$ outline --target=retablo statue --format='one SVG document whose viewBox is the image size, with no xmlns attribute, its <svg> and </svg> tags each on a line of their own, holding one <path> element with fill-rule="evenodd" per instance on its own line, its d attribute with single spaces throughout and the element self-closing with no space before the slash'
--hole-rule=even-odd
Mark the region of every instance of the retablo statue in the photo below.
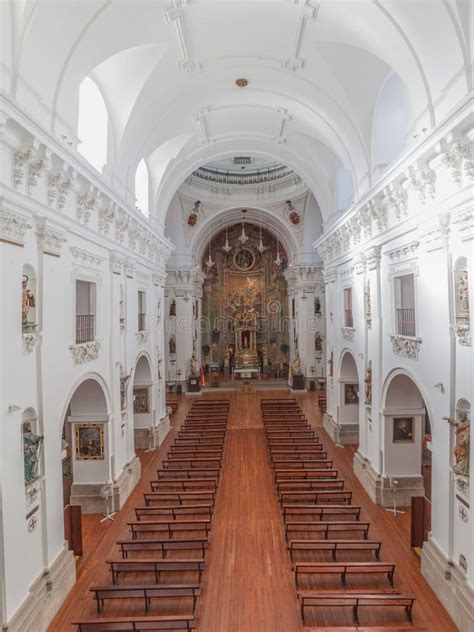
<svg viewBox="0 0 474 632">
<path fill-rule="evenodd" d="M 301 362 L 299 354 L 297 350 L 295 357 L 295 358 L 292 364 L 292 374 L 295 375 L 301 375 L 302 371 L 301 370 Z"/>
<path fill-rule="evenodd" d="M 470 421 L 466 411 L 460 411 L 458 415 L 459 419 L 455 419 L 448 417 L 443 417 L 448 423 L 456 429 L 456 444 L 454 450 L 455 459 L 456 461 L 452 469 L 455 474 L 468 477 L 470 469 Z"/>
<path fill-rule="evenodd" d="M 192 377 L 196 377 L 198 374 L 198 369 L 197 360 L 194 352 L 193 351 L 190 361 L 190 372 Z"/>
<path fill-rule="evenodd" d="M 28 485 L 34 482 L 38 477 L 38 472 L 41 446 L 43 441 L 43 436 L 33 433 L 30 421 L 23 424 L 23 440 L 24 462 L 24 470 L 25 484 Z"/>
<path fill-rule="evenodd" d="M 35 298 L 33 293 L 28 287 L 28 283 L 29 279 L 27 275 L 23 275 L 22 286 L 22 321 L 23 327 L 30 325 L 28 317 L 31 309 L 35 307 Z"/>
</svg>

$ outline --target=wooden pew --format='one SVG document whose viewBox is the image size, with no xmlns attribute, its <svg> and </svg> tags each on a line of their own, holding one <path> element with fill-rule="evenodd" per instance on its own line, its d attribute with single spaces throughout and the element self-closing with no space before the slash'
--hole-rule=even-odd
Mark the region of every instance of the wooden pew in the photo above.
<svg viewBox="0 0 474 632">
<path fill-rule="evenodd" d="M 333 518 L 336 516 L 343 516 L 353 520 L 360 520 L 361 506 L 347 505 L 319 505 L 297 504 L 285 504 L 282 505 L 283 516 L 284 522 L 289 517 L 301 516 L 306 517 L 308 516 L 316 518 L 317 517 L 321 520 L 329 517 Z"/>
<path fill-rule="evenodd" d="M 331 532 L 356 533 L 359 537 L 361 534 L 364 539 L 368 539 L 368 535 L 371 523 L 363 521 L 326 521 L 319 520 L 315 521 L 285 521 L 285 534 L 288 539 L 289 532 L 317 533 L 321 533 L 327 540 Z"/>
<path fill-rule="evenodd" d="M 90 586 L 89 590 L 92 594 L 97 606 L 97 612 L 100 614 L 103 610 L 106 600 L 119 599 L 143 599 L 145 611 L 148 611 L 151 599 L 158 598 L 171 598 L 192 597 L 192 611 L 194 614 L 198 595 L 200 595 L 200 588 L 199 584 L 184 584 L 156 585 L 152 584 L 150 585 L 140 585 L 120 586 L 116 585 Z"/>
<path fill-rule="evenodd" d="M 138 534 L 145 533 L 161 533 L 165 532 L 169 538 L 174 537 L 174 533 L 195 531 L 204 532 L 207 537 L 211 528 L 211 519 L 188 519 L 186 520 L 139 520 L 131 521 L 127 523 L 131 531 L 133 540 L 137 538 Z"/>
<path fill-rule="evenodd" d="M 339 504 L 351 504 L 352 500 L 352 490 L 332 490 L 330 491 L 284 491 L 279 494 L 280 502 L 289 504 L 292 500 L 296 503 L 302 503 L 304 502 L 314 504 L 328 504 L 332 503 Z"/>
<path fill-rule="evenodd" d="M 274 478 L 276 483 L 284 479 L 303 480 L 308 478 L 329 479 L 338 479 L 338 470 L 326 468 L 319 469 L 305 469 L 301 468 L 297 469 L 281 468 L 274 468 Z"/>
<path fill-rule="evenodd" d="M 167 454 L 167 458 L 170 460 L 177 457 L 186 459 L 187 458 L 204 458 L 208 457 L 210 458 L 217 457 L 222 458 L 223 451 L 223 447 L 219 446 L 218 447 L 198 446 L 170 446 L 170 449 Z"/>
<path fill-rule="evenodd" d="M 160 578 L 162 573 L 171 572 L 194 572 L 198 573 L 199 583 L 201 582 L 202 575 L 205 565 L 204 559 L 108 559 L 106 562 L 112 575 L 112 581 L 115 585 L 120 574 L 131 572 L 133 573 L 144 572 L 153 573 L 155 577 L 155 583 L 160 583 Z"/>
<path fill-rule="evenodd" d="M 201 479 L 206 479 L 210 481 L 218 482 L 220 474 L 220 468 L 198 469 L 190 469 L 172 468 L 157 470 L 158 481 L 166 481 L 170 482 L 175 481 L 183 481 Z"/>
<path fill-rule="evenodd" d="M 300 539 L 296 540 L 290 540 L 288 546 L 290 556 L 291 560 L 295 551 L 302 551 L 306 552 L 311 551 L 330 551 L 332 558 L 336 562 L 338 551 L 365 551 L 374 552 L 376 559 L 380 561 L 380 553 L 382 545 L 382 541 L 362 540 L 341 540 L 311 539 Z"/>
<path fill-rule="evenodd" d="M 179 481 L 177 480 L 169 480 L 163 479 L 150 481 L 152 491 L 168 490 L 181 491 L 196 491 L 202 489 L 216 491 L 217 489 L 217 481 L 210 478 L 201 478 L 199 479 L 188 479 Z"/>
<path fill-rule="evenodd" d="M 345 479 L 308 479 L 297 481 L 284 479 L 276 482 L 277 493 L 280 494 L 287 491 L 304 491 L 327 490 L 343 490 L 345 485 Z"/>
<path fill-rule="evenodd" d="M 293 452 L 297 454 L 312 453 L 325 450 L 323 444 L 319 443 L 319 438 L 316 437 L 309 442 L 289 442 L 282 440 L 273 440 L 269 448 L 270 453 L 278 452 L 285 453 L 289 453 Z"/>
<path fill-rule="evenodd" d="M 71 624 L 77 626 L 77 632 L 111 632 L 119 630 L 123 632 L 141 632 L 147 630 L 158 630 L 162 629 L 171 630 L 185 630 L 188 632 L 196 628 L 196 621 L 193 615 L 152 615 L 154 616 L 130 617 L 123 617 L 86 618 L 73 621 Z"/>
<path fill-rule="evenodd" d="M 267 435 L 267 442 L 271 442 L 273 439 L 290 439 L 295 438 L 300 440 L 307 438 L 311 438 L 315 436 L 315 430 L 297 430 L 293 431 L 289 430 L 276 430 L 274 431 L 270 431 Z"/>
<path fill-rule="evenodd" d="M 305 609 L 309 607 L 329 607 L 334 608 L 347 607 L 351 607 L 354 622 L 359 625 L 359 609 L 363 607 L 368 607 L 372 609 L 376 607 L 380 607 L 391 608 L 396 606 L 403 607 L 409 621 L 412 622 L 412 613 L 415 597 L 397 594 L 372 594 L 368 593 L 352 594 L 337 593 L 333 594 L 324 594 L 313 592 L 298 592 L 298 597 L 300 601 L 303 624 L 305 621 Z"/>
<path fill-rule="evenodd" d="M 170 456 L 172 457 L 163 460 L 161 465 L 165 469 L 172 466 L 176 467 L 180 466 L 184 469 L 205 469 L 206 466 L 212 466 L 220 468 L 222 463 L 222 456 L 200 457 L 194 457 L 190 458 L 184 457 L 181 454 L 177 453 Z"/>
<path fill-rule="evenodd" d="M 197 538 L 149 539 L 126 539 L 118 540 L 117 544 L 120 548 L 123 559 L 128 558 L 128 554 L 132 552 L 160 552 L 163 559 L 167 559 L 167 553 L 170 551 L 196 550 L 200 552 L 202 558 L 204 558 L 208 543 L 208 537 L 195 537 Z"/>
<path fill-rule="evenodd" d="M 271 464 L 274 471 L 279 470 L 296 470 L 303 471 L 311 469 L 316 469 L 320 470 L 324 469 L 333 470 L 333 461 L 325 460 L 318 458 L 303 460 L 292 460 L 278 457 L 272 460 Z"/>
<path fill-rule="evenodd" d="M 224 440 L 226 431 L 224 430 L 178 430 L 178 439 L 194 440 L 201 439 L 208 441 L 214 439 Z"/>
<path fill-rule="evenodd" d="M 210 519 L 212 517 L 213 505 L 214 504 L 209 503 L 205 504 L 201 504 L 169 506 L 161 506 L 159 507 L 151 505 L 139 506 L 135 507 L 135 511 L 136 519 L 139 520 L 145 516 L 158 516 L 167 517 L 174 520 L 180 519 L 183 516 L 200 515 L 204 515 Z"/>
<path fill-rule="evenodd" d="M 184 506 L 188 503 L 207 502 L 214 504 L 215 500 L 215 490 L 197 491 L 168 491 L 164 490 L 160 491 L 145 492 L 144 495 L 145 504 L 149 504 L 152 502 L 168 502 L 177 503 Z M 159 481 L 151 481 L 152 484 Z"/>
<path fill-rule="evenodd" d="M 343 585 L 346 585 L 348 575 L 362 574 L 382 574 L 386 576 L 391 586 L 394 587 L 394 574 L 396 565 L 392 563 L 378 562 L 339 562 L 327 563 L 299 562 L 294 565 L 295 581 L 297 588 L 301 585 L 299 580 L 301 575 L 339 575 Z"/>
<path fill-rule="evenodd" d="M 183 448 L 189 449 L 190 448 L 199 449 L 212 448 L 218 448 L 222 450 L 224 446 L 224 438 L 216 437 L 218 438 L 203 438 L 176 438 L 174 442 L 170 447 L 171 451 L 179 450 Z"/>
</svg>

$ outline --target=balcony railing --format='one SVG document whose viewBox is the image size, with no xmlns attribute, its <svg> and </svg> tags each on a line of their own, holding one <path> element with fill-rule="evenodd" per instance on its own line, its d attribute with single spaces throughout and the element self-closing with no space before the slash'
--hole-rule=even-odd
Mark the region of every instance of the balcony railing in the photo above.
<svg viewBox="0 0 474 632">
<path fill-rule="evenodd" d="M 353 318 L 352 309 L 345 309 L 345 326 L 348 327 L 353 327 Z"/>
<path fill-rule="evenodd" d="M 415 308 L 396 308 L 397 332 L 399 335 L 410 336 L 414 337 L 416 335 L 415 320 Z"/>
<path fill-rule="evenodd" d="M 87 314 L 89 315 L 76 315 L 76 344 L 86 343 L 94 340 L 95 336 L 95 315 Z"/>
<path fill-rule="evenodd" d="M 146 318 L 146 314 L 144 313 L 139 313 L 138 316 L 138 331 L 143 331 L 146 329 L 145 322 Z"/>
</svg>

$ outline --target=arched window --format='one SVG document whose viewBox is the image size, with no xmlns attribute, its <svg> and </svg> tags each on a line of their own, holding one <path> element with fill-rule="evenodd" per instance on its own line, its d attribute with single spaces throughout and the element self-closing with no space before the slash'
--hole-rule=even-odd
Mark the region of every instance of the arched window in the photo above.
<svg viewBox="0 0 474 632">
<path fill-rule="evenodd" d="M 108 113 L 104 100 L 100 91 L 96 84 L 90 77 L 86 77 L 81 83 L 79 91 L 79 101 L 78 134 L 80 142 L 78 150 L 100 173 L 107 161 L 108 117 Z"/>
<path fill-rule="evenodd" d="M 135 187 L 136 205 L 144 215 L 149 216 L 149 173 L 144 159 L 142 159 L 137 168 L 135 176 Z"/>
<path fill-rule="evenodd" d="M 379 174 L 394 160 L 399 156 L 404 147 L 407 122 L 407 108 L 406 97 L 403 82 L 397 74 L 391 74 L 384 82 L 379 93 L 374 109 L 372 135 L 372 162 L 374 173 Z"/>
</svg>

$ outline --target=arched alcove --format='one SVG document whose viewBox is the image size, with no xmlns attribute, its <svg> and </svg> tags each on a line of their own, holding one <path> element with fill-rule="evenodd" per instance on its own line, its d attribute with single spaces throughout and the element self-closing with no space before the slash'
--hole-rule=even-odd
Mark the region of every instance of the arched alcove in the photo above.
<svg viewBox="0 0 474 632">
<path fill-rule="evenodd" d="M 83 513 L 100 513 L 103 509 L 103 500 L 100 496 L 100 488 L 111 479 L 110 462 L 110 448 L 108 438 L 108 424 L 109 418 L 108 399 L 103 387 L 94 377 L 87 377 L 77 386 L 70 399 L 67 409 L 62 434 L 62 453 L 63 475 L 64 503 L 81 505 Z"/>
<path fill-rule="evenodd" d="M 135 448 L 141 448 L 148 447 L 148 435 L 149 429 L 153 427 L 154 423 L 153 383 L 151 362 L 147 355 L 142 354 L 138 359 L 133 374 L 133 417 L 135 441 Z"/>
<path fill-rule="evenodd" d="M 420 389 L 414 379 L 403 370 L 397 370 L 388 378 L 383 390 L 385 394 L 383 412 L 383 474 L 390 481 L 397 480 L 397 497 L 399 504 L 409 505 L 411 496 L 422 496 L 431 497 L 431 424 L 428 417 L 428 409 Z"/>
<path fill-rule="evenodd" d="M 339 394 L 338 417 L 339 425 L 342 427 L 340 440 L 344 443 L 356 443 L 358 446 L 359 420 L 359 397 L 360 379 L 355 359 L 350 351 L 345 351 L 341 356 L 339 378 Z"/>
</svg>

